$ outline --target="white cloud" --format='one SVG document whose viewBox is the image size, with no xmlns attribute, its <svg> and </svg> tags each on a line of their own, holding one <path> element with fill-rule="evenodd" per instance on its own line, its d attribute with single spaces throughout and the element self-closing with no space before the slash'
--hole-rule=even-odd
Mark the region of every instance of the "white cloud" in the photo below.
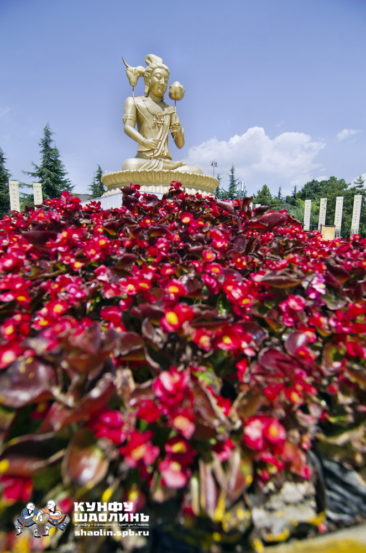
<svg viewBox="0 0 366 553">
<path fill-rule="evenodd" d="M 210 162 L 214 160 L 218 163 L 217 171 L 222 177 L 226 177 L 231 166 L 235 166 L 236 174 L 245 184 L 249 193 L 255 192 L 257 188 L 266 183 L 274 190 L 281 185 L 283 191 L 291 189 L 293 185 L 301 185 L 320 173 L 322 168 L 316 161 L 317 156 L 325 146 L 324 141 L 315 141 L 309 135 L 299 132 L 284 132 L 271 139 L 262 127 L 252 127 L 241 135 L 234 135 L 226 141 L 213 138 L 197 146 L 190 148 L 186 162 L 201 167 L 207 174 L 211 174 Z"/>
<path fill-rule="evenodd" d="M 336 138 L 340 141 L 346 140 L 348 138 L 360 132 L 360 130 L 352 129 L 348 129 L 346 128 L 337 133 Z"/>
</svg>

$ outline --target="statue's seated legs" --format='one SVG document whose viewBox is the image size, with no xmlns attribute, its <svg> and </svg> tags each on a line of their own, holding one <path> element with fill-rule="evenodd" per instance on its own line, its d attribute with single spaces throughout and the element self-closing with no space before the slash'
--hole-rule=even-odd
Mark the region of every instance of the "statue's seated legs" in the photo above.
<svg viewBox="0 0 366 553">
<path fill-rule="evenodd" d="M 124 161 L 122 166 L 122 170 L 130 171 L 143 170 L 166 170 L 187 173 L 199 174 L 203 174 L 200 168 L 184 164 L 184 162 L 174 161 L 168 159 L 160 158 L 154 158 L 148 159 L 135 157 L 137 158 L 130 158 Z"/>
<path fill-rule="evenodd" d="M 200 174 L 204 175 L 203 174 L 203 171 L 197 167 L 184 164 L 180 167 L 174 170 L 180 173 Z"/>
</svg>

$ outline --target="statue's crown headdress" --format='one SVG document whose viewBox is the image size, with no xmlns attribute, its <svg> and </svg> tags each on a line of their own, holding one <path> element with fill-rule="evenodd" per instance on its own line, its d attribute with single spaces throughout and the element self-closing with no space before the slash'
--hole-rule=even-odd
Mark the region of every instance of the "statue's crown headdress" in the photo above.
<svg viewBox="0 0 366 553">
<path fill-rule="evenodd" d="M 128 64 L 122 56 L 122 60 L 126 68 L 126 73 L 130 84 L 133 88 L 136 86 L 138 79 L 142 76 L 144 77 L 145 85 L 145 94 L 147 94 L 149 89 L 150 82 L 151 76 L 153 72 L 156 68 L 162 68 L 169 73 L 169 68 L 163 62 L 162 58 L 153 54 L 148 54 L 145 59 L 146 66 L 145 68 L 141 66 L 133 67 Z"/>
</svg>

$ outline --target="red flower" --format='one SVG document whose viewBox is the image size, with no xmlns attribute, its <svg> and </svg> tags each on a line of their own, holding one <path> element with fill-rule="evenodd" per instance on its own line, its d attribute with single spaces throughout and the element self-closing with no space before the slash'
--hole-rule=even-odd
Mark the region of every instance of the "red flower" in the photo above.
<svg viewBox="0 0 366 553">
<path fill-rule="evenodd" d="M 139 405 L 137 413 L 137 416 L 143 420 L 149 423 L 155 422 L 161 415 L 161 411 L 153 400 L 143 400 Z"/>
<path fill-rule="evenodd" d="M 113 428 L 119 428 L 123 424 L 123 420 L 122 413 L 119 411 L 115 410 L 113 411 L 105 411 L 100 414 L 99 419 L 101 422 Z"/>
<path fill-rule="evenodd" d="M 271 401 L 274 401 L 284 389 L 285 385 L 281 382 L 272 385 L 268 385 L 264 387 L 263 392 L 266 397 Z"/>
<path fill-rule="evenodd" d="M 281 446 L 284 444 L 286 437 L 286 432 L 282 424 L 276 419 L 272 417 L 264 415 L 254 415 L 245 421 L 244 430 L 244 442 L 247 447 L 256 450 L 262 450 L 266 447 L 271 447 L 272 445 Z"/>
<path fill-rule="evenodd" d="M 5 503 L 12 504 L 18 502 L 27 502 L 31 498 L 33 489 L 33 483 L 31 479 L 26 477 L 7 475 L 0 475 L 0 488 L 2 488 L 2 496 Z"/>
<path fill-rule="evenodd" d="M 120 411 L 114 410 L 116 411 L 106 411 L 102 412 L 93 419 L 89 426 L 93 431 L 97 439 L 98 438 L 105 438 L 117 445 L 122 443 L 126 439 L 127 433 L 124 427 L 124 423 L 122 415 Z"/>
<path fill-rule="evenodd" d="M 175 299 L 176 298 L 180 296 L 186 296 L 188 293 L 187 289 L 182 282 L 177 279 L 172 279 L 166 283 L 165 287 L 164 287 L 166 292 Z"/>
<path fill-rule="evenodd" d="M 357 357 L 361 359 L 366 359 L 366 347 L 362 346 L 362 345 L 355 341 L 347 341 L 346 344 L 346 350 L 348 355 L 352 357 Z"/>
<path fill-rule="evenodd" d="M 222 442 L 218 442 L 214 445 L 213 450 L 216 454 L 221 462 L 231 459 L 230 458 L 233 450 L 235 446 L 234 442 L 229 438 Z"/>
<path fill-rule="evenodd" d="M 29 323 L 30 319 L 30 315 L 27 313 L 16 313 L 14 316 L 7 319 L 5 321 L 1 326 L 0 329 L 2 335 L 6 340 L 11 341 L 15 339 L 25 337 L 29 334 L 30 330 L 30 325 Z"/>
<path fill-rule="evenodd" d="M 63 499 L 58 500 L 58 504 L 60 507 L 63 513 L 71 513 L 73 509 L 74 505 L 74 500 L 68 497 L 61 498 Z"/>
<path fill-rule="evenodd" d="M 135 430 L 131 435 L 126 445 L 119 449 L 120 453 L 124 456 L 127 463 L 130 467 L 134 467 L 141 463 L 147 466 L 152 465 L 159 454 L 159 449 L 151 443 L 152 431 L 142 432 Z"/>
<path fill-rule="evenodd" d="M 212 333 L 211 333 L 205 329 L 201 328 L 197 329 L 195 329 L 194 332 L 192 340 L 202 349 L 206 351 L 210 351 L 212 348 L 212 337 L 213 339 Z"/>
<path fill-rule="evenodd" d="M 269 418 L 269 419 L 264 429 L 264 436 L 267 441 L 277 445 L 282 445 L 286 438 L 286 433 L 285 429 L 281 423 L 277 419 L 273 418 Z"/>
<path fill-rule="evenodd" d="M 295 311 L 303 311 L 306 305 L 306 301 L 302 296 L 296 295 L 289 295 L 285 301 L 284 301 L 280 304 L 280 308 L 285 311 L 288 307 L 289 308 Z"/>
<path fill-rule="evenodd" d="M 106 321 L 109 321 L 116 325 L 121 325 L 122 319 L 122 315 L 121 310 L 119 307 L 115 306 L 108 306 L 110 307 L 106 307 L 102 308 L 100 313 L 102 318 Z"/>
<path fill-rule="evenodd" d="M 195 430 L 194 417 L 193 413 L 189 409 L 181 410 L 172 417 L 172 423 L 173 427 L 181 433 L 187 439 L 191 437 Z"/>
<path fill-rule="evenodd" d="M 0 345 L 0 369 L 3 369 L 15 361 L 16 361 L 19 356 L 23 353 L 23 349 L 18 342 L 8 342 L 8 343 Z"/>
<path fill-rule="evenodd" d="M 247 371 L 249 364 L 247 360 L 246 358 L 242 359 L 236 363 L 237 373 L 238 379 L 240 382 L 243 381 L 245 375 Z"/>
<path fill-rule="evenodd" d="M 215 252 L 212 250 L 206 249 L 202 251 L 202 255 L 203 259 L 207 262 L 211 262 L 215 260 L 217 256 Z"/>
<path fill-rule="evenodd" d="M 155 380 L 153 384 L 153 389 L 157 398 L 158 398 L 163 405 L 170 406 L 175 406 L 178 408 L 187 395 L 188 391 L 189 375 L 188 371 L 179 372 L 174 366 L 168 371 L 163 371 Z"/>
<path fill-rule="evenodd" d="M 205 266 L 205 271 L 213 275 L 219 275 L 223 273 L 223 269 L 221 265 L 217 263 L 207 263 Z"/>
<path fill-rule="evenodd" d="M 194 217 L 191 213 L 187 212 L 183 212 L 180 217 L 182 222 L 186 225 L 189 225 L 193 220 L 194 222 Z"/>
<path fill-rule="evenodd" d="M 254 416 L 252 419 L 247 421 L 244 427 L 244 434 L 243 436 L 244 440 L 244 444 L 251 449 L 260 450 L 264 449 L 265 442 L 264 435 L 265 423 L 262 418 L 258 416 Z"/>
<path fill-rule="evenodd" d="M 161 324 L 164 329 L 168 332 L 172 332 L 178 330 L 183 326 L 184 322 L 192 320 L 194 315 L 193 308 L 186 304 L 177 304 L 172 308 L 166 310 L 165 315 L 161 320 Z"/>
<path fill-rule="evenodd" d="M 272 472 L 282 471 L 285 467 L 285 463 L 275 456 L 268 452 L 264 452 L 260 454 L 259 459 L 264 462 L 271 465 L 273 467 L 271 471 Z M 277 470 L 273 471 L 273 469 L 274 468 Z"/>
<path fill-rule="evenodd" d="M 184 487 L 187 483 L 190 475 L 190 473 L 187 468 L 182 467 L 181 463 L 169 457 L 167 457 L 159 463 L 159 470 L 162 476 L 162 481 L 164 485 L 170 488 L 176 489 Z"/>
</svg>

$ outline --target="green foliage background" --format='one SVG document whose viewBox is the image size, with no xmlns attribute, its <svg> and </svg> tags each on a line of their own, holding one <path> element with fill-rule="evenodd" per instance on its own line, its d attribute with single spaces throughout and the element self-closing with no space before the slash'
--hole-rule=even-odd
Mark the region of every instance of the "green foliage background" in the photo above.
<svg viewBox="0 0 366 553">
<path fill-rule="evenodd" d="M 253 197 L 253 204 L 267 205 L 276 210 L 285 209 L 299 221 L 303 223 L 305 199 L 312 199 L 311 212 L 311 231 L 318 228 L 320 198 L 327 198 L 326 225 L 333 225 L 335 212 L 336 196 L 343 196 L 343 213 L 341 234 L 343 238 L 350 235 L 353 209 L 354 196 L 360 193 L 363 197 L 360 222 L 360 234 L 366 236 L 366 214 L 365 203 L 366 191 L 364 178 L 359 177 L 352 183 L 348 183 L 344 180 L 333 176 L 321 181 L 315 180 L 309 181 L 298 191 L 296 185 L 291 194 L 283 197 L 279 186 L 278 195 L 272 195 L 268 185 L 264 184 Z M 219 186 L 216 192 L 216 197 L 225 200 L 235 199 L 242 196 L 238 186 L 239 179 L 235 177 L 235 168 L 232 167 L 229 174 L 229 184 L 228 189 L 224 189 L 219 176 Z"/>
</svg>

